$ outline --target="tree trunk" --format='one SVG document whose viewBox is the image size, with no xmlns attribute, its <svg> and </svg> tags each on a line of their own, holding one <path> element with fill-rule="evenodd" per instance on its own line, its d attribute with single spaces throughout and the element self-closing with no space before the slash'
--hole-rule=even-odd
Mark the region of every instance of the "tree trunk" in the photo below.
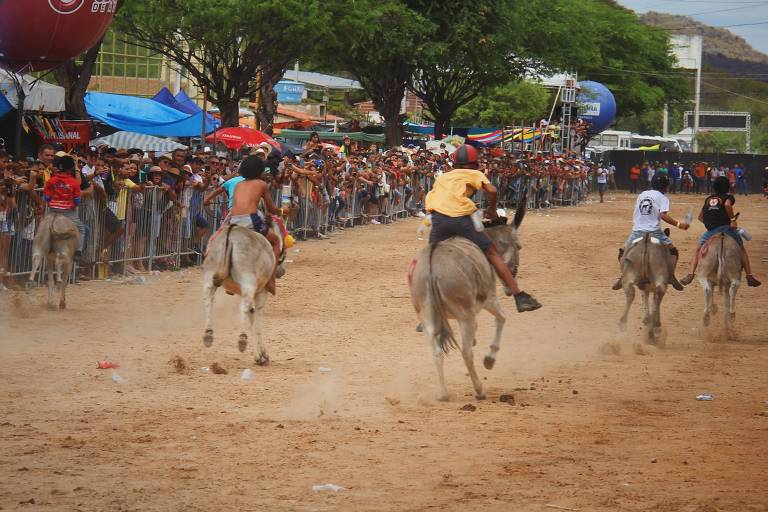
<svg viewBox="0 0 768 512">
<path fill-rule="evenodd" d="M 74 58 L 54 70 L 54 75 L 61 86 L 65 88 L 65 109 L 68 117 L 72 119 L 89 119 L 84 101 L 84 97 L 89 85 L 93 72 L 94 66 L 98 56 L 102 43 L 103 37 L 91 48 L 83 55 L 83 63 L 77 64 Z"/>
<path fill-rule="evenodd" d="M 265 83 L 257 93 L 259 96 L 259 109 L 255 112 L 259 122 L 260 130 L 271 135 L 273 130 L 274 118 L 277 112 L 277 95 L 274 90 L 274 83 Z"/>
<path fill-rule="evenodd" d="M 435 139 L 441 139 L 449 135 L 450 135 L 450 118 L 444 115 L 433 114 L 434 120 L 434 135 Z"/>
<path fill-rule="evenodd" d="M 215 101 L 215 105 L 220 109 L 221 121 L 221 127 L 239 127 L 239 99 L 233 99 L 228 99 Z"/>
<path fill-rule="evenodd" d="M 402 98 L 405 90 L 401 90 L 399 95 L 394 93 L 385 98 L 380 98 L 379 101 L 375 101 L 374 105 L 385 120 L 385 124 L 386 146 L 399 146 L 402 142 L 402 131 L 400 111 Z"/>
</svg>

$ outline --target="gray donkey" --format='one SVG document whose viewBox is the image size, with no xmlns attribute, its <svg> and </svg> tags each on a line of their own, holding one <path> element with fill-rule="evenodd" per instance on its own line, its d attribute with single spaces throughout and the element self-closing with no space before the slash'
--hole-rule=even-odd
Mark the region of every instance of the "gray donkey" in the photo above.
<svg viewBox="0 0 768 512">
<path fill-rule="evenodd" d="M 496 274 L 483 253 L 476 244 L 464 238 L 456 237 L 424 248 L 412 262 L 409 280 L 412 302 L 423 330 L 431 347 L 438 374 L 440 389 L 439 400 L 448 400 L 449 396 L 444 377 L 444 357 L 451 348 L 460 348 L 448 321 L 450 317 L 458 321 L 461 334 L 461 349 L 464 361 L 472 381 L 477 399 L 485 399 L 482 383 L 474 367 L 473 350 L 477 325 L 476 316 L 484 308 L 495 317 L 496 329 L 489 353 L 484 358 L 484 367 L 489 370 L 494 366 L 506 317 L 496 295 Z M 514 276 L 518 271 L 520 243 L 516 234 L 526 210 L 524 205 L 517 209 L 513 223 L 485 229 L 485 233 L 492 239 L 503 259 Z"/>
<path fill-rule="evenodd" d="M 724 301 L 724 324 L 726 332 L 730 336 L 736 311 L 735 306 L 736 293 L 740 285 L 742 268 L 743 268 L 742 251 L 735 240 L 730 236 L 724 233 L 715 236 L 708 245 L 707 253 L 701 256 L 700 263 L 699 282 L 704 290 L 705 298 L 705 308 L 703 320 L 704 326 L 708 326 L 710 321 L 710 315 L 716 312 L 713 297 L 714 288 L 718 287 Z"/>
<path fill-rule="evenodd" d="M 60 282 L 60 292 L 59 309 L 66 309 L 66 289 L 74 261 L 74 255 L 78 246 L 80 234 L 75 223 L 66 216 L 55 213 L 47 213 L 40 223 L 33 242 L 32 255 L 32 270 L 30 274 L 29 282 L 32 283 L 45 257 L 48 273 L 48 306 L 53 309 L 54 273 L 58 273 L 58 278 Z"/>
<path fill-rule="evenodd" d="M 641 238 L 633 240 L 625 252 L 621 261 L 622 278 L 621 283 L 626 296 L 626 306 L 620 321 L 620 325 L 623 330 L 626 326 L 628 313 L 635 296 L 635 286 L 642 291 L 643 323 L 649 326 L 648 333 L 648 343 L 655 343 L 659 341 L 661 336 L 661 321 L 660 317 L 661 303 L 665 294 L 670 277 L 671 270 L 669 249 L 649 233 Z M 653 295 L 652 307 L 649 311 L 649 296 L 652 291 Z"/>
</svg>

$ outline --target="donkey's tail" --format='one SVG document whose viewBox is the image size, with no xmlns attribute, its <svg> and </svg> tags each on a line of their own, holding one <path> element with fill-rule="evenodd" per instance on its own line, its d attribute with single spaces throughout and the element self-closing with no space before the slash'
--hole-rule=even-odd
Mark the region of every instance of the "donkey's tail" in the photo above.
<svg viewBox="0 0 768 512">
<path fill-rule="evenodd" d="M 434 331 L 437 338 L 437 343 L 441 350 L 446 353 L 452 348 L 458 348 L 458 344 L 449 323 L 445 310 L 444 301 L 440 291 L 439 286 L 432 270 L 432 258 L 436 245 L 430 245 L 428 260 L 428 276 L 427 299 L 434 326 Z"/>
<path fill-rule="evenodd" d="M 218 287 L 222 285 L 223 281 L 228 278 L 230 274 L 232 253 L 233 251 L 233 246 L 230 242 L 230 235 L 233 225 L 231 224 L 226 227 L 225 236 L 225 245 L 224 254 L 221 261 L 219 262 L 219 266 L 212 278 L 214 286 Z"/>
</svg>

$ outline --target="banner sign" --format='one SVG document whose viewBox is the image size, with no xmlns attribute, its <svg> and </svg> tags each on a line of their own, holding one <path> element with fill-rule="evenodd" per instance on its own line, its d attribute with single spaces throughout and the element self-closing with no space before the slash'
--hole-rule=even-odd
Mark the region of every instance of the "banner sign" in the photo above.
<svg viewBox="0 0 768 512">
<path fill-rule="evenodd" d="M 45 143 L 54 144 L 61 144 L 69 146 L 78 145 L 87 145 L 90 140 L 90 121 L 66 121 L 53 119 L 51 120 L 45 120 L 41 123 L 33 123 L 33 127 L 35 131 Z"/>
<path fill-rule="evenodd" d="M 301 103 L 304 93 L 304 85 L 303 83 L 288 81 L 280 81 L 275 85 L 274 89 L 277 94 L 277 99 L 280 104 L 296 104 Z"/>
</svg>

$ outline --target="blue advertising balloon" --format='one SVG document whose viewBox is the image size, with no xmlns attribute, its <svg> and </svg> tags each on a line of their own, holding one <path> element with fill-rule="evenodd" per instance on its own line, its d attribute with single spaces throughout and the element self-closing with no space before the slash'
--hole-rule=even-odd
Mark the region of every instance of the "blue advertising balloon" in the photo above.
<svg viewBox="0 0 768 512">
<path fill-rule="evenodd" d="M 616 116 L 616 104 L 614 96 L 607 87 L 602 84 L 591 81 L 584 81 L 580 82 L 580 89 L 577 99 L 579 106 L 578 117 L 589 123 L 589 134 L 594 135 L 606 130 L 614 120 Z"/>
</svg>

